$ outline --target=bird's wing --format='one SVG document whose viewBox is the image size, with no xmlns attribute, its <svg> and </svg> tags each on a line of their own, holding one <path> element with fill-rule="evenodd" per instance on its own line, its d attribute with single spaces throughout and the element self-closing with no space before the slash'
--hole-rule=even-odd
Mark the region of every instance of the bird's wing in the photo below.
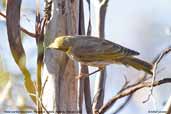
<svg viewBox="0 0 171 114">
<path fill-rule="evenodd" d="M 93 61 L 96 60 L 101 60 L 105 59 L 105 60 L 109 59 L 113 59 L 120 58 L 125 56 L 129 56 L 138 55 L 139 53 L 135 51 L 129 49 L 117 44 L 106 40 L 100 39 L 98 39 L 94 37 L 89 37 L 91 38 L 81 38 L 74 43 L 75 44 L 71 51 L 72 51 L 73 55 L 74 55 L 78 58 L 82 58 L 82 60 L 84 59 L 88 61 L 89 61 L 89 59 Z"/>
</svg>

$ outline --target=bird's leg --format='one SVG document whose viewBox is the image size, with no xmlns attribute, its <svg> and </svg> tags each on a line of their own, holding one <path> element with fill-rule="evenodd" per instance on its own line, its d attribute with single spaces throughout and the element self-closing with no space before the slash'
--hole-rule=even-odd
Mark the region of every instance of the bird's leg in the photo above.
<svg viewBox="0 0 171 114">
<path fill-rule="evenodd" d="M 89 74 L 86 74 L 89 76 L 94 74 L 100 71 L 103 71 L 104 69 L 104 67 L 99 67 L 99 69 Z"/>
<path fill-rule="evenodd" d="M 94 74 L 100 71 L 103 71 L 104 69 L 104 67 L 99 67 L 99 69 L 91 73 L 87 74 L 82 73 L 75 78 L 77 79 L 84 78 Z"/>
</svg>

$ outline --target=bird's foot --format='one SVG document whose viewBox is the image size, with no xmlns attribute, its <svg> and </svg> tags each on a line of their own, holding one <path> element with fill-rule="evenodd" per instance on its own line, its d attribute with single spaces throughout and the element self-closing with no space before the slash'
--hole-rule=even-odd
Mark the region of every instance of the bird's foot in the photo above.
<svg viewBox="0 0 171 114">
<path fill-rule="evenodd" d="M 89 77 L 89 74 L 81 73 L 77 76 L 76 77 L 77 80 L 83 78 L 87 77 L 88 75 Z"/>
</svg>

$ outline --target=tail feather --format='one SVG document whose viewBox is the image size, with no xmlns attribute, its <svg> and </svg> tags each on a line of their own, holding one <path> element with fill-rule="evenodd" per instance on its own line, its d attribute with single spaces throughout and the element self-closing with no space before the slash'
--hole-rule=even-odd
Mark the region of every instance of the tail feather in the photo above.
<svg viewBox="0 0 171 114">
<path fill-rule="evenodd" d="M 146 73 L 153 74 L 152 71 L 153 65 L 144 61 L 134 57 L 125 57 L 127 58 L 123 58 L 121 61 L 121 63 L 126 64 L 124 65 L 129 65 L 133 67 L 138 70 L 142 70 L 146 72 Z"/>
</svg>

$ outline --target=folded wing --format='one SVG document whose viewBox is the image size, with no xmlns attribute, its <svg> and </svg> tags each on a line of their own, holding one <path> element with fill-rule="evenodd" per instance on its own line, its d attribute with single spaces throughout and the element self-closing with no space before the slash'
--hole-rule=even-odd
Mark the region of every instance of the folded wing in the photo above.
<svg viewBox="0 0 171 114">
<path fill-rule="evenodd" d="M 71 49 L 71 54 L 72 52 L 74 56 L 81 61 L 89 62 L 92 61 L 97 61 L 112 60 L 120 58 L 127 56 L 132 56 L 140 54 L 137 52 L 122 46 L 112 42 L 94 37 L 90 37 L 86 38 L 82 37 L 83 38 L 77 38 L 80 40 L 75 40 L 74 44 L 74 48 Z"/>
</svg>

